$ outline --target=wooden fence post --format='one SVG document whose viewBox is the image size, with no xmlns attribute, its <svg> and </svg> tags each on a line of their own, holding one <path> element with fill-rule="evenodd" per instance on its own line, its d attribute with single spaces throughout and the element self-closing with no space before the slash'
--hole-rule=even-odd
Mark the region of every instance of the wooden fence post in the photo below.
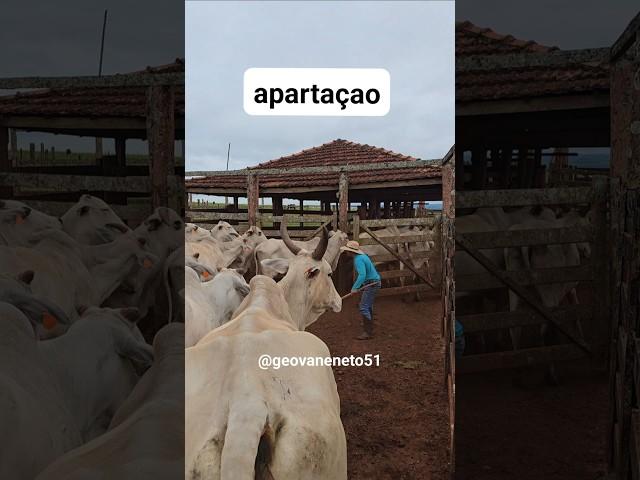
<svg viewBox="0 0 640 480">
<path fill-rule="evenodd" d="M 13 166 L 18 166 L 18 158 L 17 149 L 18 151 L 17 142 L 17 134 L 16 129 L 11 128 L 10 131 L 10 158 Z"/>
<path fill-rule="evenodd" d="M 9 153 L 9 132 L 7 127 L 0 127 L 0 172 L 10 172 L 12 169 L 12 165 Z M 0 190 L 0 199 L 9 199 L 13 197 L 13 187 L 2 187 Z"/>
<path fill-rule="evenodd" d="M 344 172 L 340 174 L 339 181 L 338 198 L 339 202 L 339 229 L 347 234 L 349 230 L 348 219 L 349 204 L 348 193 L 348 175 Z"/>
<path fill-rule="evenodd" d="M 173 164 L 174 158 L 175 130 L 174 107 L 174 93 L 171 86 L 149 86 L 147 90 L 147 104 L 146 109 L 147 121 L 146 125 L 149 155 L 149 165 L 151 181 L 151 196 L 153 209 L 160 206 L 168 206 L 169 191 L 168 184 L 169 167 Z"/>
<path fill-rule="evenodd" d="M 249 173 L 247 177 L 247 190 L 248 212 L 248 220 L 249 226 L 257 226 L 257 220 L 259 205 L 259 186 L 258 177 L 256 173 Z"/>
<path fill-rule="evenodd" d="M 359 243 L 360 223 L 360 219 L 358 215 L 353 216 L 353 229 L 352 240 L 358 241 Z"/>
<path fill-rule="evenodd" d="M 592 215 L 591 221 L 594 227 L 593 250 L 590 257 L 595 260 L 594 271 L 594 288 L 597 293 L 594 297 L 594 316 L 595 324 L 593 329 L 594 337 L 594 349 L 597 354 L 598 361 L 603 361 L 605 357 L 604 353 L 609 345 L 609 337 L 606 336 L 609 329 L 610 282 L 609 270 L 611 263 L 609 256 L 609 225 L 607 219 L 607 209 L 609 187 L 608 176 L 594 176 L 592 180 L 593 198 L 591 211 Z"/>
</svg>

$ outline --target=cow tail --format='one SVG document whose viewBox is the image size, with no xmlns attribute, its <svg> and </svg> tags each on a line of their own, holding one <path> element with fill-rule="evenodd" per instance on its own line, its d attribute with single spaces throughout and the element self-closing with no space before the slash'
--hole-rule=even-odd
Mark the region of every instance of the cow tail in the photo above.
<svg viewBox="0 0 640 480">
<path fill-rule="evenodd" d="M 256 412 L 246 413 L 231 412 L 227 426 L 221 458 L 221 480 L 274 480 L 270 470 L 270 464 L 273 456 L 274 438 L 273 432 L 269 425 L 268 417 L 266 411 L 256 414 Z"/>
</svg>

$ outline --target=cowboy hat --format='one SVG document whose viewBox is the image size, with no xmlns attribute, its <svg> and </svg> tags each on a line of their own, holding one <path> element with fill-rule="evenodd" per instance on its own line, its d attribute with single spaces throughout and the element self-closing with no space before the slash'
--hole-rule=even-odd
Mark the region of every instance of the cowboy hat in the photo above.
<svg viewBox="0 0 640 480">
<path fill-rule="evenodd" d="M 340 247 L 340 251 L 347 251 L 359 254 L 363 253 L 361 249 L 360 250 L 360 245 L 357 241 L 351 240 L 352 241 L 348 241 L 346 245 L 342 247 Z"/>
</svg>

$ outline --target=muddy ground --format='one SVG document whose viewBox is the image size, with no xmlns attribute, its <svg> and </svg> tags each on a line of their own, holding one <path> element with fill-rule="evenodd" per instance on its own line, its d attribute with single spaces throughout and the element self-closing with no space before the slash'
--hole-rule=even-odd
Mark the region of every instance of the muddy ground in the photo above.
<svg viewBox="0 0 640 480">
<path fill-rule="evenodd" d="M 407 303 L 397 297 L 384 297 L 377 299 L 375 306 L 375 338 L 368 341 L 354 340 L 361 330 L 356 298 L 346 299 L 341 314 L 327 313 L 308 329 L 325 341 L 334 356 L 371 354 L 380 354 L 380 368 L 344 367 L 333 368 L 341 401 L 341 415 L 347 438 L 349 480 L 443 480 L 447 478 L 449 459 L 449 436 L 447 395 L 444 386 L 444 346 L 440 336 L 441 306 L 439 294 L 432 294 L 425 301 Z"/>
<path fill-rule="evenodd" d="M 606 471 L 605 433 L 608 410 L 607 376 L 602 369 L 595 370 L 584 362 L 563 365 L 560 386 L 551 386 L 544 382 L 542 375 L 530 377 L 530 383 L 524 386 L 513 386 L 513 372 L 506 371 L 483 374 L 458 375 L 456 379 L 456 425 L 455 430 L 456 478 L 462 480 L 500 480 L 504 479 L 535 480 L 593 480 L 602 479 Z"/>
</svg>

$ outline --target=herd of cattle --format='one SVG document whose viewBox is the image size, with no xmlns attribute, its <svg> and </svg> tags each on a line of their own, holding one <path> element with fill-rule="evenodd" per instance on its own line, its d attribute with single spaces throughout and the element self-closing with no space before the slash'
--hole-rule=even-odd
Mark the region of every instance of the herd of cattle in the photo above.
<svg viewBox="0 0 640 480">
<path fill-rule="evenodd" d="M 159 208 L 132 231 L 103 200 L 85 194 L 61 217 L 49 216 L 15 200 L 0 201 L 0 343 L 0 426 L 4 445 L 0 452 L 0 478 L 25 479 L 171 478 L 256 479 L 346 479 L 346 440 L 340 417 L 340 402 L 331 367 L 283 367 L 277 370 L 258 369 L 259 355 L 327 357 L 328 347 L 305 329 L 328 310 L 339 312 L 343 304 L 331 278 L 348 235 L 322 229 L 319 236 L 307 241 L 291 241 L 283 223 L 280 239 L 268 238 L 255 226 L 240 234 L 224 221 L 209 229 L 186 223 L 171 209 Z M 412 230 L 390 230 L 378 235 L 412 235 Z M 379 254 L 377 246 L 365 246 L 370 254 Z M 154 334 L 152 347 L 144 338 Z"/>
<path fill-rule="evenodd" d="M 524 207 L 515 209 L 491 208 L 479 208 L 473 214 L 457 216 L 455 224 L 456 234 L 483 232 L 500 232 L 550 229 L 572 227 L 591 227 L 591 214 L 572 209 L 537 207 L 532 208 Z M 480 250 L 499 269 L 509 271 L 535 271 L 541 269 L 575 267 L 590 261 L 591 251 L 589 243 L 565 243 L 563 244 L 540 244 L 529 246 L 484 249 Z M 537 284 L 528 287 L 529 291 L 547 308 L 559 307 L 562 302 L 578 303 L 578 296 L 576 292 L 577 281 Z M 547 343 L 554 332 L 545 325 L 540 328 L 530 328 L 514 327 L 509 329 L 511 349 L 535 346 Z M 455 272 L 457 280 L 466 275 L 487 273 L 486 269 L 465 251 L 455 251 Z M 481 291 L 481 296 L 474 299 L 482 299 L 482 310 L 502 310 L 499 299 Z M 527 303 L 509 289 L 508 310 L 514 311 L 528 308 Z M 470 300 L 474 297 L 468 292 L 457 291 L 457 313 L 462 314 L 464 302 Z M 472 308 L 477 312 L 478 308 L 477 300 Z M 581 324 L 575 326 L 581 332 Z M 551 373 L 555 376 L 552 366 Z"/>
</svg>

